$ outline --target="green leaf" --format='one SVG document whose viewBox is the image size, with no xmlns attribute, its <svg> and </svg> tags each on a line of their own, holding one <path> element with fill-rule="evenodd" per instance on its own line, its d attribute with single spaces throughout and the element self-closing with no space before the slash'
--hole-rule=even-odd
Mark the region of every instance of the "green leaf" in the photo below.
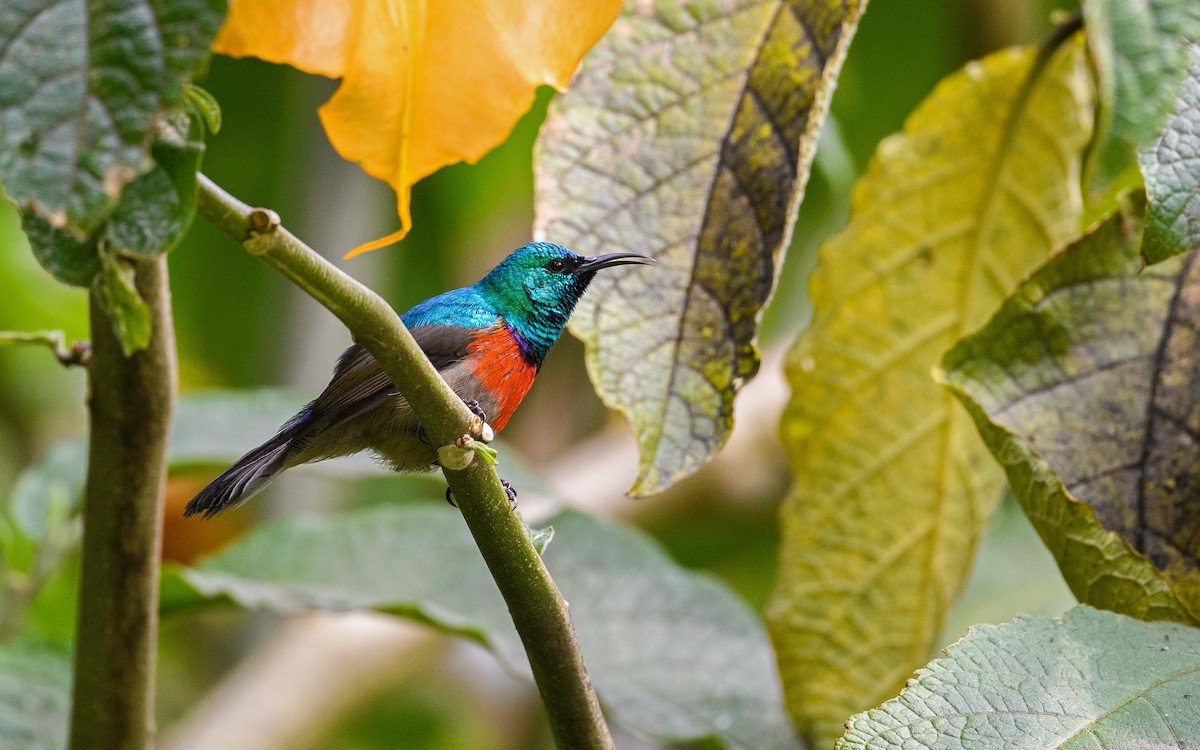
<svg viewBox="0 0 1200 750">
<path fill-rule="evenodd" d="M 62 647 L 16 642 L 0 645 L 0 746 L 14 750 L 61 750 L 67 746 L 67 732 L 71 692 L 71 655 Z"/>
<path fill-rule="evenodd" d="M 240 391 L 211 391 L 185 394 L 180 397 L 173 420 L 168 459 L 171 470 L 195 466 L 214 466 L 228 464 L 270 437 L 305 404 L 304 396 L 288 391 L 264 389 Z"/>
<path fill-rule="evenodd" d="M 185 90 L 185 98 L 189 112 L 205 126 L 208 133 L 215 135 L 219 133 L 222 125 L 222 113 L 218 101 L 210 92 L 194 84 L 189 84 Z"/>
<path fill-rule="evenodd" d="M 1178 85 L 1186 73 L 1188 60 L 1187 44 L 1200 38 L 1200 11 L 1193 0 L 1148 0 L 1132 3 L 1127 0 L 1084 0 L 1082 4 L 1088 41 L 1097 72 L 1098 116 L 1095 143 L 1087 172 L 1089 184 L 1099 191 L 1117 179 L 1134 160 L 1136 150 L 1152 142 L 1166 116 L 1171 111 Z"/>
<path fill-rule="evenodd" d="M 555 535 L 554 526 L 546 526 L 538 528 L 527 527 L 526 528 L 529 538 L 540 556 L 543 554 Z"/>
<path fill-rule="evenodd" d="M 65 229 L 57 228 L 30 210 L 21 210 L 22 224 L 36 258 L 47 271 L 64 283 L 85 287 L 91 285 L 103 265 L 98 252 L 99 240 L 111 251 L 131 257 L 150 258 L 173 249 L 190 227 L 195 215 L 197 177 L 204 148 L 203 144 L 186 140 L 166 131 L 152 146 L 153 167 L 126 186 L 110 217 L 93 236 L 81 239 Z"/>
<path fill-rule="evenodd" d="M 90 239 L 79 240 L 63 230 L 57 228 L 30 211 L 20 211 L 21 223 L 35 257 L 42 267 L 59 281 L 75 286 L 89 287 L 100 270 L 100 262 L 95 241 Z"/>
<path fill-rule="evenodd" d="M 1200 246 L 1200 43 L 1190 46 L 1191 68 L 1180 88 L 1173 115 L 1168 120 L 1156 143 L 1140 152 L 1139 159 L 1150 204 L 1148 211 L 1142 251 L 1148 262 L 1155 263 L 1175 254 L 1188 251 Z"/>
<path fill-rule="evenodd" d="M 203 143 L 166 138 L 156 141 L 152 149 L 155 166 L 126 187 L 118 204 L 103 230 L 109 248 L 123 254 L 147 259 L 172 250 L 188 231 L 195 216 L 196 208 L 197 175 L 204 149 Z"/>
<path fill-rule="evenodd" d="M 28 574 L 40 553 L 41 566 L 58 568 L 31 603 L 26 619 L 27 627 L 43 637 L 69 642 L 74 619 L 63 614 L 73 605 L 77 590 L 77 567 L 60 562 L 61 556 L 73 549 L 78 540 L 78 513 L 86 478 L 88 443 L 83 436 L 57 443 L 38 461 L 20 474 L 0 516 L 0 553 L 9 569 Z M 227 465 L 273 433 L 305 402 L 300 395 L 282 391 L 264 390 L 260 391 L 219 392 L 183 395 L 177 403 L 169 443 L 168 464 L 172 472 Z M 303 469 L 312 473 L 353 479 L 386 475 L 391 493 L 395 493 L 396 475 L 365 455 L 353 458 L 322 463 Z M 545 545 L 553 529 L 535 530 L 535 540 Z"/>
<path fill-rule="evenodd" d="M 893 694 L 932 651 L 944 616 L 966 577 L 982 527 L 1000 496 L 1002 477 L 954 400 L 931 380 L 929 370 L 959 337 L 984 321 L 1023 274 L 1078 231 L 1081 156 L 1090 135 L 1092 105 L 1088 69 L 1077 39 L 1046 60 L 1029 49 L 999 52 L 945 79 L 909 118 L 902 133 L 884 140 L 855 190 L 848 227 L 823 247 L 810 286 L 815 320 L 790 353 L 787 373 L 793 392 L 780 426 L 796 482 L 783 507 L 780 575 L 767 613 L 791 712 L 801 731 L 827 747 L 840 734 L 845 717 Z"/>
<path fill-rule="evenodd" d="M 217 391 L 182 395 L 177 403 L 169 443 L 168 465 L 172 471 L 229 464 L 255 445 L 274 434 L 304 403 L 303 397 L 286 391 L 259 390 L 255 391 Z M 43 539 L 55 519 L 67 517 L 77 511 L 86 477 L 88 446 L 85 438 L 80 437 L 58 443 L 18 477 L 8 503 L 8 512 L 23 535 L 35 540 Z M 393 474 L 365 456 L 361 460 L 351 459 L 316 464 L 306 469 L 334 475 L 357 477 Z"/>
<path fill-rule="evenodd" d="M 1048 750 L 1060 748 L 1194 748 L 1200 745 L 1200 631 L 1174 624 L 1148 623 L 1080 606 L 1058 619 L 1023 617 L 1002 626 L 980 626 L 921 671 L 900 696 L 849 720 L 845 737 L 836 745 L 839 750 L 910 747 L 940 750 L 975 748 L 1004 748 L 1008 750 Z"/>
<path fill-rule="evenodd" d="M 126 358 L 148 346 L 152 333 L 152 326 L 149 308 L 141 298 L 136 288 L 134 267 L 125 260 L 108 251 L 101 251 L 101 270 L 94 283 L 96 294 L 109 320 Z"/>
<path fill-rule="evenodd" d="M 182 395 L 176 407 L 169 444 L 168 462 L 171 471 L 188 470 L 198 467 L 224 467 L 273 435 L 304 406 L 307 399 L 304 395 L 286 390 L 260 389 L 235 391 L 209 391 Z M 351 478 L 395 476 L 393 472 L 368 455 L 361 455 L 307 465 L 300 470 L 328 476 Z"/>
<path fill-rule="evenodd" d="M 54 520 L 71 514 L 77 509 L 82 493 L 86 476 L 88 444 L 85 438 L 76 438 L 57 443 L 37 462 L 18 477 L 9 501 L 9 513 L 17 527 L 24 535 L 35 540 L 44 539 Z"/>
<path fill-rule="evenodd" d="M 587 343 L 587 366 L 601 398 L 630 417 L 639 441 L 642 462 L 633 495 L 658 493 L 705 464 L 725 442 L 732 427 L 732 404 L 738 388 L 758 371 L 760 358 L 754 342 L 760 312 L 771 292 L 782 250 L 787 244 L 835 79 L 865 3 L 857 1 L 747 0 L 725 4 L 697 1 L 685 3 L 628 3 L 614 27 L 588 55 L 569 92 L 555 101 L 538 140 L 536 204 L 537 232 L 586 254 L 624 250 L 657 256 L 657 268 L 607 271 L 597 276 L 574 317 L 571 329 Z"/>
<path fill-rule="evenodd" d="M 23 637 L 34 637 L 70 648 L 74 642 L 79 591 L 80 567 L 78 554 L 71 553 L 56 560 L 54 570 L 38 589 L 24 614 L 20 630 Z"/>
<path fill-rule="evenodd" d="M 0 5 L 0 92 L 0 180 L 13 200 L 26 212 L 81 241 L 91 234 L 112 210 L 123 186 L 148 169 L 147 153 L 158 118 L 164 112 L 183 104 L 183 85 L 203 63 L 225 12 L 225 0 L 112 0 L 104 3 L 60 2 L 56 0 L 11 0 Z"/>
<path fill-rule="evenodd" d="M 590 675 L 606 711 L 628 727 L 658 739 L 685 741 L 712 738 L 727 747 L 761 750 L 799 747 L 781 710 L 781 697 L 769 647 L 758 619 L 722 585 L 679 568 L 652 542 L 637 532 L 574 513 L 564 513 L 552 519 L 558 541 L 545 550 L 544 561 L 567 599 Z M 394 506 L 342 514 L 335 518 L 290 520 L 265 527 L 193 569 L 170 568 L 165 571 L 162 605 L 167 613 L 219 600 L 279 611 L 372 608 L 404 615 L 487 644 L 510 668 L 528 674 L 524 652 L 501 599 L 458 514 L 444 507 Z"/>
<path fill-rule="evenodd" d="M 1139 232 L 1130 215 L 1117 214 L 1049 261 L 1022 285 L 984 328 L 955 347 L 944 357 L 942 378 L 965 404 L 989 447 L 1007 472 L 1013 491 L 1055 558 L 1071 590 L 1083 602 L 1146 619 L 1168 619 L 1200 624 L 1200 562 L 1196 542 L 1200 535 L 1200 509 L 1193 500 L 1200 483 L 1200 383 L 1195 376 L 1200 324 L 1200 263 L 1195 252 L 1142 270 Z"/>
</svg>

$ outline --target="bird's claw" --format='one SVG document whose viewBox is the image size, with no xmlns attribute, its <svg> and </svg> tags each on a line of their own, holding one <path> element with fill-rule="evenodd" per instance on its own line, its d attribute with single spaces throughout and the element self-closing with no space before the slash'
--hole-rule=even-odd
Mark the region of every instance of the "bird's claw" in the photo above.
<svg viewBox="0 0 1200 750">
<path fill-rule="evenodd" d="M 514 512 L 517 508 L 517 501 L 518 497 L 516 489 L 508 481 L 501 478 L 500 480 L 510 504 L 510 507 Z"/>
<path fill-rule="evenodd" d="M 477 400 L 472 399 L 464 400 L 464 404 L 473 415 L 479 419 L 478 423 L 471 426 L 472 431 L 477 438 L 485 443 L 490 443 L 494 438 L 494 432 L 491 427 L 487 422 L 487 416 Z"/>
<path fill-rule="evenodd" d="M 470 412 L 481 419 L 486 422 L 487 416 L 477 400 L 473 399 L 464 400 L 464 404 Z"/>
<path fill-rule="evenodd" d="M 515 511 L 517 508 L 517 492 L 511 483 L 504 479 L 500 479 L 502 486 L 509 501 L 511 510 Z M 445 491 L 445 499 L 452 507 L 458 507 L 451 488 L 447 487 Z"/>
</svg>

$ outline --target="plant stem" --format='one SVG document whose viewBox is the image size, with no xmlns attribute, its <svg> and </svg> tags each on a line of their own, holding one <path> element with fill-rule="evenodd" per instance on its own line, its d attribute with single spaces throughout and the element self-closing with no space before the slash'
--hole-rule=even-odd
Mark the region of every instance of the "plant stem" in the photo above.
<svg viewBox="0 0 1200 750">
<path fill-rule="evenodd" d="M 148 348 L 125 358 L 111 322 L 93 290 L 90 296 L 90 320 L 93 350 L 89 368 L 90 444 L 83 512 L 84 523 L 70 746 L 75 750 L 135 750 L 152 746 L 159 568 L 166 448 L 175 390 L 175 349 L 165 257 L 134 263 L 137 290 L 151 311 L 152 333 Z"/>
<path fill-rule="evenodd" d="M 510 504 L 493 468 L 478 458 L 462 471 L 443 470 L 472 535 L 507 604 L 526 652 L 559 748 L 610 750 L 613 744 L 585 668 L 565 603 Z M 249 208 L 201 174 L 198 207 L 200 215 L 287 277 L 337 316 L 376 359 L 405 397 L 434 444 L 451 445 L 465 435 L 478 436 L 478 422 L 436 371 L 393 309 L 380 297 L 332 265 L 284 229 L 272 211 Z"/>
</svg>

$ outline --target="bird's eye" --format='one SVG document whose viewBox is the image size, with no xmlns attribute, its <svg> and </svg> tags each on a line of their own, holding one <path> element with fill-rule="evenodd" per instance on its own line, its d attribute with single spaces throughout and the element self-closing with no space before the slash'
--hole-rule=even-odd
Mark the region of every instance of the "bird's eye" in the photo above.
<svg viewBox="0 0 1200 750">
<path fill-rule="evenodd" d="M 566 270 L 567 266 L 566 262 L 560 258 L 552 258 L 547 265 L 547 269 L 554 273 L 562 273 Z"/>
</svg>

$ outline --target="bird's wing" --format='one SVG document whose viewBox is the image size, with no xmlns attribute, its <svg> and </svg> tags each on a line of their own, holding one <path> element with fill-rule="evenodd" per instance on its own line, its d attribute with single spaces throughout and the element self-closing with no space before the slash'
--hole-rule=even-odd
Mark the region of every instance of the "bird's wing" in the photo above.
<svg viewBox="0 0 1200 750">
<path fill-rule="evenodd" d="M 399 392 L 372 355 L 359 345 L 353 344 L 343 352 L 335 366 L 333 377 L 321 395 L 305 410 L 308 414 L 306 421 L 322 420 L 325 427 L 343 423 L 376 406 Z M 465 358 L 472 335 L 478 333 L 478 329 L 454 326 L 430 325 L 410 329 L 415 339 L 437 370 L 443 370 Z"/>
<path fill-rule="evenodd" d="M 458 326 L 429 325 L 411 328 L 411 332 L 418 344 L 437 370 L 441 371 L 466 358 L 470 341 L 484 329 Z"/>
</svg>

